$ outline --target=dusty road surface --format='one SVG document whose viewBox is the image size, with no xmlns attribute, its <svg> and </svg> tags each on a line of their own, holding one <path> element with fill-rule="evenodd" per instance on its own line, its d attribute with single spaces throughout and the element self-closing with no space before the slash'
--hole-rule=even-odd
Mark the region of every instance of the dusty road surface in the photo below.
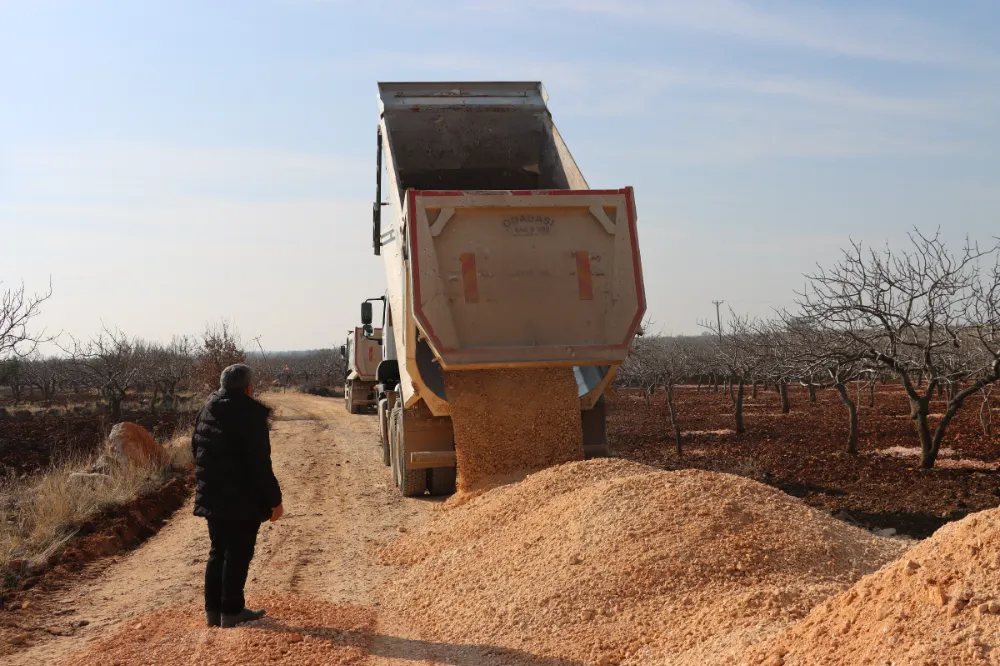
<svg viewBox="0 0 1000 666">
<path fill-rule="evenodd" d="M 391 485 L 390 473 L 378 456 L 375 417 L 348 415 L 341 401 L 297 394 L 269 394 L 265 399 L 277 409 L 272 438 L 274 468 L 285 494 L 285 519 L 262 526 L 247 588 L 248 605 L 271 605 L 271 616 L 257 630 L 210 630 L 205 628 L 201 608 L 202 576 L 208 545 L 205 520 L 192 516 L 190 500 L 155 537 L 94 577 L 56 595 L 51 623 L 77 626 L 72 636 L 35 637 L 31 646 L 1 661 L 11 665 L 60 664 L 185 664 L 320 663 L 403 664 L 424 663 L 479 664 L 480 648 L 436 645 L 396 637 L 378 622 L 378 587 L 392 577 L 393 568 L 376 563 L 375 549 L 429 518 L 436 504 L 430 499 L 402 499 Z"/>
</svg>

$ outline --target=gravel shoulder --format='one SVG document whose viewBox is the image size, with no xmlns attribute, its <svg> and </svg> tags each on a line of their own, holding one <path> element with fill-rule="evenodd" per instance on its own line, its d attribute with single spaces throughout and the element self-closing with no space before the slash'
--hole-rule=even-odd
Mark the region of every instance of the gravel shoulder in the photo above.
<svg viewBox="0 0 1000 666">
<path fill-rule="evenodd" d="M 340 401 L 298 394 L 269 394 L 265 400 L 277 409 L 272 436 L 273 463 L 284 493 L 286 514 L 282 521 L 263 525 L 247 587 L 248 603 L 275 595 L 308 598 L 333 605 L 372 608 L 377 606 L 377 588 L 395 569 L 376 563 L 375 551 L 387 541 L 425 522 L 435 506 L 430 500 L 402 499 L 391 485 L 390 473 L 377 456 L 376 420 L 370 415 L 351 416 Z M 205 521 L 192 515 L 191 499 L 161 531 L 140 548 L 90 577 L 84 571 L 78 584 L 36 604 L 47 612 L 25 612 L 23 628 L 33 636 L 44 636 L 28 648 L 0 662 L 18 666 L 43 663 L 56 663 L 119 631 L 140 616 L 166 608 L 200 608 L 203 570 L 209 544 Z M 70 636 L 58 636 L 44 629 L 63 624 L 77 627 Z"/>
</svg>

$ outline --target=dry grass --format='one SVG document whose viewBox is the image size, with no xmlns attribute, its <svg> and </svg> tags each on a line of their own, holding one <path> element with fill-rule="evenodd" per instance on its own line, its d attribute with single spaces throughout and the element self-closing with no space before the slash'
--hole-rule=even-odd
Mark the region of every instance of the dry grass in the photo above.
<svg viewBox="0 0 1000 666">
<path fill-rule="evenodd" d="M 94 459 L 78 457 L 60 461 L 41 474 L 28 479 L 0 481 L 0 571 L 8 570 L 17 562 L 41 564 L 62 547 L 78 530 L 79 526 L 106 508 L 123 505 L 161 486 L 175 470 L 191 465 L 190 434 L 175 436 L 166 446 L 169 456 L 163 465 L 115 465 L 105 477 L 71 478 L 70 473 L 90 469 Z"/>
<path fill-rule="evenodd" d="M 160 442 L 168 454 L 168 459 L 175 468 L 186 468 L 194 464 L 191 442 L 194 426 L 190 425 L 185 429 L 177 431 L 171 438 L 163 440 Z"/>
</svg>

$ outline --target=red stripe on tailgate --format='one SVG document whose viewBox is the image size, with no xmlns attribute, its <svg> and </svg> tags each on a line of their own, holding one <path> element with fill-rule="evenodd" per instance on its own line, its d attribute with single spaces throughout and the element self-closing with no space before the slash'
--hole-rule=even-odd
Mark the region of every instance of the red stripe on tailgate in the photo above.
<svg viewBox="0 0 1000 666">
<path fill-rule="evenodd" d="M 471 253 L 460 254 L 462 270 L 462 276 L 465 300 L 468 303 L 477 303 L 479 298 L 478 279 L 476 268 L 476 261 L 475 254 Z"/>
</svg>

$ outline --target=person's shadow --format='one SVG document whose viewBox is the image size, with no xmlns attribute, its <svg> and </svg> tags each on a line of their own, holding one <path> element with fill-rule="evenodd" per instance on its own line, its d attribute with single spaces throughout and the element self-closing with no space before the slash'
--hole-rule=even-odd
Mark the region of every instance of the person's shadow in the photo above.
<svg viewBox="0 0 1000 666">
<path fill-rule="evenodd" d="M 582 661 L 541 656 L 515 649 L 479 644 L 456 644 L 410 639 L 349 629 L 345 630 L 328 627 L 288 625 L 274 618 L 265 617 L 252 625 L 257 628 L 278 633 L 297 634 L 328 642 L 337 647 L 356 648 L 374 656 L 412 661 L 432 660 L 454 666 L 586 666 Z"/>
</svg>

